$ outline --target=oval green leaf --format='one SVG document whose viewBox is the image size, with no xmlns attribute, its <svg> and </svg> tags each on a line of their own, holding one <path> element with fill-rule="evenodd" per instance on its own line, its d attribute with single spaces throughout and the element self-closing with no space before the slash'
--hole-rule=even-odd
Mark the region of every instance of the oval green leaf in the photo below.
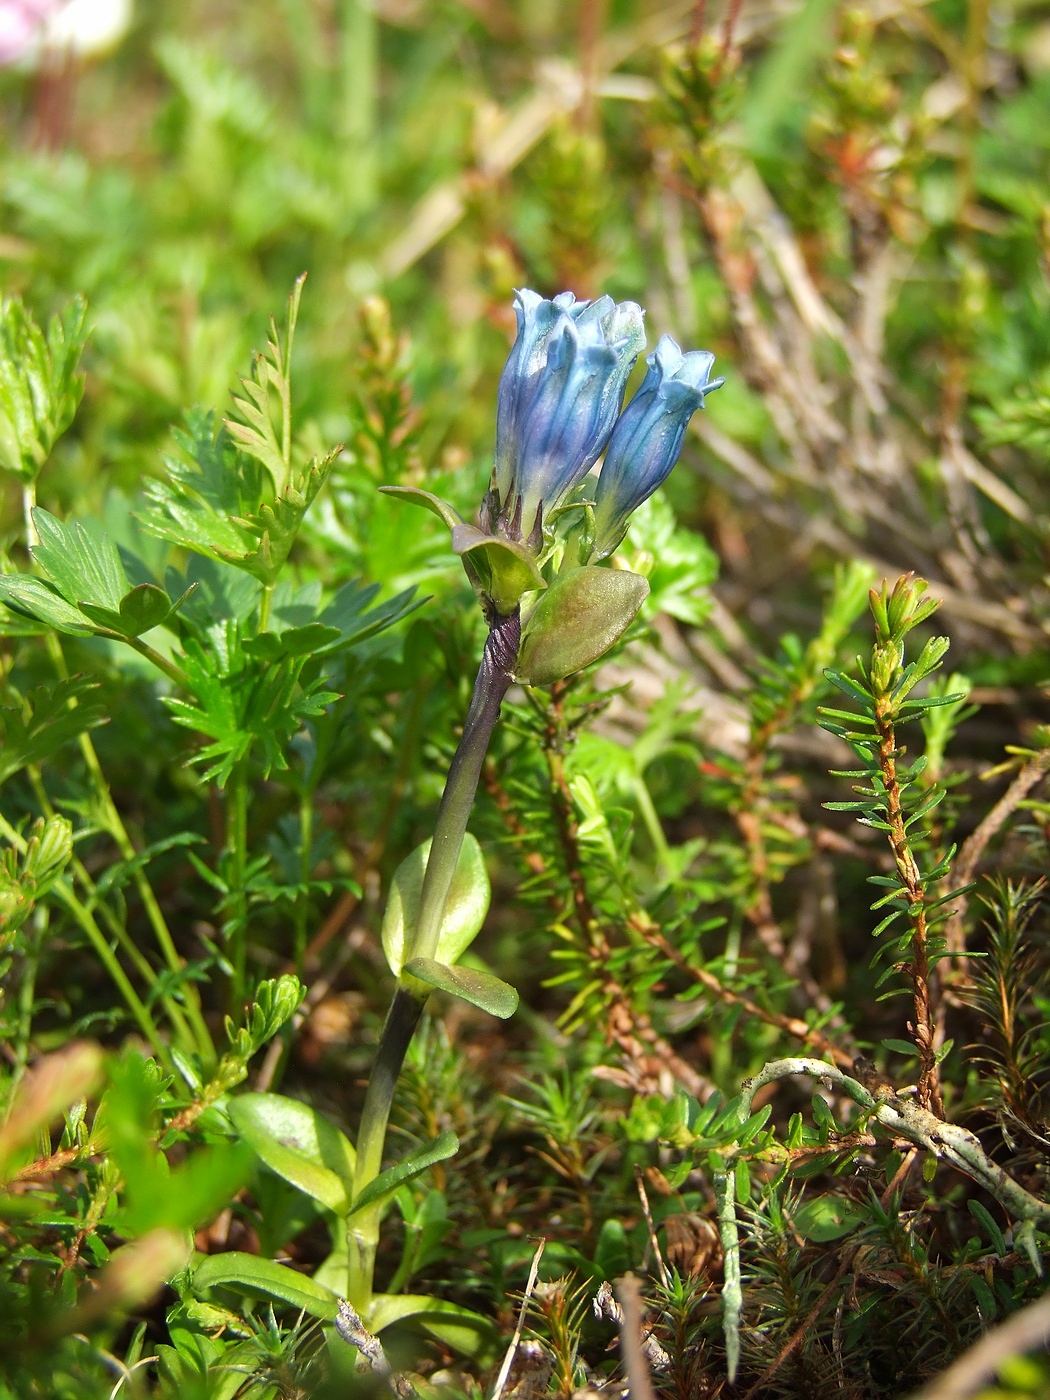
<svg viewBox="0 0 1050 1400">
<path fill-rule="evenodd" d="M 792 1213 L 792 1221 L 797 1231 L 803 1238 L 816 1243 L 830 1242 L 846 1235 L 864 1220 L 864 1212 L 846 1198 L 830 1195 L 824 1195 L 806 1202 Z"/>
<path fill-rule="evenodd" d="M 347 1213 L 355 1159 L 353 1147 L 344 1134 L 320 1114 L 303 1103 L 280 1095 L 264 1093 L 246 1093 L 231 1100 L 226 1109 L 240 1135 L 272 1171 L 341 1217 Z"/>
<path fill-rule="evenodd" d="M 570 675 L 604 655 L 625 632 L 639 610 L 649 591 L 648 582 L 638 574 L 588 564 L 561 575 L 542 595 L 525 626 L 515 673 L 518 680 L 530 685 L 547 685 Z"/>
<path fill-rule="evenodd" d="M 447 964 L 455 963 L 477 936 L 487 914 L 491 896 L 491 889 L 481 849 L 475 838 L 468 833 L 464 839 L 448 899 L 437 947 L 438 960 Z M 415 849 L 398 868 L 394 875 L 382 926 L 382 943 L 391 971 L 399 976 L 411 949 L 411 940 L 417 923 L 422 889 L 431 843 L 429 839 Z"/>
<path fill-rule="evenodd" d="M 507 1019 L 516 1012 L 519 1002 L 518 993 L 513 987 L 492 974 L 477 968 L 448 966 L 435 959 L 417 958 L 406 964 L 404 971 L 410 976 L 459 998 L 500 1019 Z"/>
<path fill-rule="evenodd" d="M 135 587 L 120 599 L 119 612 L 126 626 L 131 629 L 129 635 L 136 636 L 162 623 L 172 613 L 172 603 L 166 592 L 156 585 L 148 582 Z"/>
</svg>

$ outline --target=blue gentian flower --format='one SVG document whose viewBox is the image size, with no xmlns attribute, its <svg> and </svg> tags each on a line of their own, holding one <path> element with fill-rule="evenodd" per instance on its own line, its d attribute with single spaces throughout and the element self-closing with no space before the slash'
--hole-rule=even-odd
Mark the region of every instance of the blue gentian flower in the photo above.
<svg viewBox="0 0 1050 1400">
<path fill-rule="evenodd" d="M 683 353 L 672 337 L 664 334 L 654 352 L 646 358 L 647 372 L 643 383 L 616 422 L 599 477 L 595 495 L 595 559 L 611 555 L 624 536 L 630 514 L 662 485 L 678 459 L 687 425 L 695 410 L 704 406 L 705 395 L 724 384 L 724 379 L 709 379 L 715 356 L 706 350 Z"/>
<path fill-rule="evenodd" d="M 606 447 L 621 407 L 626 381 L 644 343 L 643 311 L 631 301 L 616 305 L 608 295 L 593 302 L 577 302 L 571 292 L 562 293 L 550 302 L 527 289 L 515 294 L 518 334 L 500 381 L 497 412 L 497 440 L 493 483 L 483 514 L 483 523 L 513 540 L 525 540 L 538 550 L 544 521 L 557 504 L 582 480 Z"/>
</svg>

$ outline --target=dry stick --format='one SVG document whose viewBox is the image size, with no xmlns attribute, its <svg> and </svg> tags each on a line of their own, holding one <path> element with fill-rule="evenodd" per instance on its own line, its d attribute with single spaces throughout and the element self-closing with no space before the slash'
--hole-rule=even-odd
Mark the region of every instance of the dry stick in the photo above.
<svg viewBox="0 0 1050 1400">
<path fill-rule="evenodd" d="M 539 1265 L 546 1243 L 545 1237 L 540 1237 L 532 1262 L 526 1286 L 519 1311 L 516 1328 L 512 1340 L 504 1357 L 490 1400 L 500 1400 L 510 1372 L 523 1333 L 528 1304 L 536 1285 Z"/>
<path fill-rule="evenodd" d="M 627 1274 L 617 1282 L 616 1294 L 623 1311 L 623 1319 L 620 1332 L 621 1349 L 627 1375 L 630 1400 L 655 1400 L 649 1368 L 643 1348 L 643 1328 L 640 1284 L 634 1274 Z"/>
<path fill-rule="evenodd" d="M 689 37 L 690 47 L 694 49 L 698 46 L 703 35 L 706 16 L 706 0 L 695 0 Z"/>
<path fill-rule="evenodd" d="M 661 1282 L 665 1288 L 670 1286 L 671 1278 L 662 1256 L 645 1186 L 641 1167 L 636 1165 L 634 1174 L 651 1245 L 656 1261 Z"/>
<path fill-rule="evenodd" d="M 476 168 L 433 186 L 417 203 L 406 220 L 403 232 L 388 245 L 378 263 L 384 281 L 404 273 L 446 237 L 465 215 L 477 185 L 493 183 L 510 173 L 545 136 L 559 117 L 578 109 L 582 86 L 581 73 L 568 65 L 547 65 L 533 92 L 504 114 L 479 153 Z M 689 34 L 696 0 L 675 0 L 662 9 L 647 14 L 639 24 L 611 32 L 601 41 L 596 58 L 595 89 L 602 96 L 602 82 L 626 61 L 651 48 L 659 48 Z M 735 0 L 727 17 L 726 41 L 744 41 L 773 28 L 795 5 L 750 6 L 747 12 Z M 898 13 L 903 6 L 892 0 L 885 7 L 877 7 L 878 18 Z"/>
<path fill-rule="evenodd" d="M 963 844 L 952 871 L 952 884 L 958 886 L 965 886 L 971 883 L 985 848 L 1032 789 L 1050 770 L 1050 748 L 1038 753 L 1024 765 L 1001 798 Z M 959 895 L 955 908 L 946 925 L 946 938 L 949 950 L 957 956 L 965 955 L 965 937 L 963 922 L 967 907 L 967 895 Z"/>
<path fill-rule="evenodd" d="M 803 681 L 794 691 L 792 697 L 750 735 L 745 763 L 746 782 L 734 818 L 746 845 L 755 891 L 745 910 L 745 915 L 768 951 L 779 961 L 796 981 L 813 1007 L 823 1014 L 831 1013 L 831 1000 L 805 966 L 789 956 L 780 927 L 774 914 L 769 876 L 769 866 L 763 821 L 775 819 L 776 815 L 764 790 L 768 756 L 774 739 L 788 727 L 792 718 L 812 692 L 814 686 Z M 848 1034 L 841 1016 L 835 1016 L 836 1028 Z"/>
<path fill-rule="evenodd" d="M 580 58 L 581 94 L 576 116 L 579 129 L 584 132 L 589 132 L 594 128 L 596 113 L 596 85 L 600 64 L 600 42 L 606 19 L 608 0 L 581 0 L 579 11 L 578 31 Z"/>
</svg>

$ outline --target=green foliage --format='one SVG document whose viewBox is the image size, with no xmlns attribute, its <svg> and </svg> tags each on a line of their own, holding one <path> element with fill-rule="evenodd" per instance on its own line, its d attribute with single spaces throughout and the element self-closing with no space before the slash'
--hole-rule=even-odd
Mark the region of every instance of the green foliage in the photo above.
<svg viewBox="0 0 1050 1400">
<path fill-rule="evenodd" d="M 29 551 L 46 579 L 15 575 L 0 576 L 0 598 L 12 609 L 69 635 L 95 634 L 130 640 L 168 621 L 186 599 L 190 590 L 174 601 L 158 586 L 148 582 L 131 587 L 117 548 L 104 536 L 96 540 L 79 523 L 68 527 L 41 508 L 33 508 L 32 519 L 38 540 Z"/>
<path fill-rule="evenodd" d="M 1046 537 L 1050 386 L 1046 58 L 1041 9 L 932 6 L 901 16 L 831 6 L 653 15 L 644 7 L 295 5 L 141 6 L 127 40 L 85 62 L 1 70 L 5 295 L 0 312 L 0 842 L 0 1393 L 21 1400 L 289 1400 L 386 1386 L 354 1369 L 378 1333 L 397 1388 L 488 1395 L 528 1293 L 524 1332 L 502 1395 L 622 1391 L 616 1285 L 632 1272 L 644 1301 L 643 1360 L 661 1397 L 739 1393 L 867 1400 L 914 1393 L 1044 1292 L 1050 1057 L 1047 933 Z M 541 561 L 474 528 L 492 457 L 497 389 L 520 287 L 638 301 L 650 334 L 714 350 L 726 381 L 599 581 L 565 545 L 586 546 L 589 484 L 557 520 Z M 412 957 L 427 852 L 485 633 L 459 566 L 504 611 L 526 598 L 526 645 L 482 771 L 463 861 L 433 958 Z M 388 1133 L 358 1129 L 391 993 L 419 1024 L 401 1072 L 379 1052 L 393 1095 Z M 1041 1360 L 1005 1354 L 988 1395 L 1037 1395 L 1047 1387 Z M 356 1333 L 345 1311 L 356 1235 L 374 1247 Z"/>
<path fill-rule="evenodd" d="M 468 833 L 461 848 L 449 893 L 437 946 L 438 961 L 450 965 L 455 964 L 477 936 L 488 912 L 491 896 L 491 889 L 482 851 L 476 840 Z M 431 844 L 430 839 L 417 847 L 401 864 L 393 875 L 382 925 L 383 949 L 391 972 L 396 976 L 401 973 L 417 920 Z"/>
<path fill-rule="evenodd" d="M 0 467 L 28 485 L 36 480 L 60 436 L 69 428 L 84 391 L 84 376 L 78 368 L 85 341 L 84 325 L 86 308 L 83 298 L 75 298 L 62 313 L 51 318 L 46 333 L 41 330 L 18 296 L 0 302 Z"/>
<path fill-rule="evenodd" d="M 55 816 L 35 823 L 22 855 L 10 848 L 3 852 L 0 868 L 0 934 L 6 943 L 28 919 L 36 902 L 46 894 L 63 872 L 73 853 L 72 825 L 67 819 Z"/>
<path fill-rule="evenodd" d="M 949 915 L 946 906 L 959 892 L 941 893 L 938 887 L 950 870 L 954 847 L 924 872 L 919 869 L 910 851 L 909 829 L 930 814 L 944 799 L 945 789 L 919 784 L 928 759 L 922 755 L 911 765 L 898 765 L 896 760 L 906 751 L 896 746 L 896 724 L 904 720 L 925 718 L 936 708 L 961 703 L 965 694 L 931 694 L 916 699 L 911 693 L 939 667 L 949 645 L 946 638 L 929 639 L 916 660 L 904 665 L 904 637 L 931 614 L 937 603 L 920 599 L 926 582 L 901 579 L 890 594 L 886 585 L 870 599 L 878 636 L 870 664 L 859 681 L 834 670 L 827 677 L 838 690 L 861 705 L 860 715 L 821 707 L 823 727 L 845 739 L 866 767 L 840 772 L 835 776 L 859 779 L 870 786 L 854 786 L 860 800 L 827 804 L 830 810 L 857 811 L 860 823 L 887 833 L 894 853 L 895 869 L 890 877 L 870 876 L 871 881 L 890 890 L 871 906 L 876 912 L 888 909 L 872 933 L 877 938 L 905 919 L 928 932 Z M 879 957 L 904 957 L 917 931 L 912 927 L 881 945 Z M 925 956 L 929 969 L 948 953 L 943 939 L 928 939 Z M 898 967 L 896 963 L 880 975 L 878 986 Z"/>
</svg>

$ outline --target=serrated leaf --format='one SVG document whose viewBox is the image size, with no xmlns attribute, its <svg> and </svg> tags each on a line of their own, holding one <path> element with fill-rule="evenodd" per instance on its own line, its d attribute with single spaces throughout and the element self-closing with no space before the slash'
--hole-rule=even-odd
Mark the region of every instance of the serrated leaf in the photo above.
<svg viewBox="0 0 1050 1400">
<path fill-rule="evenodd" d="M 381 1173 L 354 1198 L 348 1215 L 352 1216 L 369 1207 L 378 1205 L 395 1192 L 402 1184 L 413 1179 L 433 1165 L 454 1155 L 459 1146 L 459 1139 L 453 1131 L 447 1129 L 431 1142 L 416 1149 L 398 1163 Z"/>
<path fill-rule="evenodd" d="M 306 657 L 291 657 L 277 664 L 261 662 L 246 655 L 238 623 L 228 621 L 208 628 L 205 646 L 190 636 L 184 642 L 183 668 L 193 699 L 164 695 L 163 702 L 177 723 L 213 739 L 189 761 L 204 766 L 204 776 L 224 786 L 234 766 L 250 752 L 257 755 L 265 773 L 287 768 L 286 747 L 305 721 L 319 714 L 339 696 L 324 687 L 324 680 Z"/>
<path fill-rule="evenodd" d="M 517 1010 L 519 999 L 517 991 L 511 986 L 492 974 L 476 968 L 450 966 L 433 959 L 417 958 L 406 963 L 404 970 L 405 974 L 461 999 L 501 1019 L 509 1019 Z"/>
<path fill-rule="evenodd" d="M 77 603 L 82 599 L 118 612 L 121 600 L 129 590 L 129 582 L 115 545 L 106 536 L 96 540 L 78 522 L 64 523 L 37 506 L 32 512 L 32 519 L 40 541 L 30 551 L 35 561 L 68 602 Z"/>
<path fill-rule="evenodd" d="M 207 1256 L 193 1269 L 192 1282 L 196 1290 L 224 1287 L 254 1297 L 286 1304 L 296 1309 L 327 1321 L 334 1321 L 338 1311 L 338 1299 L 332 1291 L 318 1284 L 311 1278 L 277 1262 L 239 1251 L 228 1251 Z"/>
<path fill-rule="evenodd" d="M 152 843 L 128 859 L 115 861 L 103 870 L 96 881 L 96 890 L 99 897 L 104 897 L 112 890 L 125 887 L 140 870 L 145 868 L 156 856 L 171 850 L 205 843 L 205 838 L 197 833 L 181 831 Z"/>
<path fill-rule="evenodd" d="M 0 575 L 0 600 L 11 610 L 41 622 L 67 635 L 89 636 L 96 630 L 78 608 L 65 601 L 54 586 L 43 580 L 27 575 Z"/>
<path fill-rule="evenodd" d="M 271 1170 L 341 1217 L 347 1213 L 355 1159 L 353 1147 L 345 1136 L 321 1114 L 297 1100 L 270 1093 L 249 1093 L 232 1098 L 226 1110 L 241 1136 Z"/>
<path fill-rule="evenodd" d="M 27 483 L 35 480 L 57 441 L 72 421 L 84 389 L 84 376 L 77 370 L 84 343 L 85 302 L 79 296 L 66 306 L 60 316 L 52 317 L 45 335 L 17 296 L 0 303 L 0 469 L 10 471 Z"/>
<path fill-rule="evenodd" d="M 274 319 L 270 318 L 270 335 L 265 352 L 253 354 L 251 378 L 241 380 L 243 394 L 234 396 L 234 404 L 242 421 L 229 420 L 226 425 L 231 436 L 268 471 L 279 494 L 283 496 L 290 483 L 291 400 L 291 360 L 305 274 L 301 274 L 295 283 L 289 299 L 285 334 L 283 344 Z"/>
<path fill-rule="evenodd" d="M 279 634 L 268 630 L 242 642 L 246 654 L 268 662 L 275 663 L 294 657 L 307 657 L 329 647 L 340 635 L 337 629 L 314 622 L 301 627 L 287 628 Z"/>
<path fill-rule="evenodd" d="M 81 733 L 105 723 L 107 718 L 103 707 L 91 694 L 99 688 L 96 682 L 85 676 L 76 676 L 31 691 L 21 707 L 0 708 L 0 783 L 30 764 L 43 763 Z"/>
<path fill-rule="evenodd" d="M 407 588 L 375 607 L 368 606 L 379 591 L 379 584 L 366 584 L 357 578 L 342 586 L 316 620 L 321 624 L 339 631 L 339 641 L 323 649 L 333 651 L 357 644 L 385 630 L 421 606 L 425 599 L 416 597 L 416 588 Z"/>
<path fill-rule="evenodd" d="M 287 483 L 279 496 L 271 502 L 264 502 L 250 515 L 232 518 L 231 522 L 257 543 L 245 552 L 220 546 L 215 547 L 215 556 L 251 573 L 267 586 L 274 583 L 292 548 L 304 516 L 330 475 L 336 455 L 334 451 L 325 457 L 314 459 L 302 473 L 289 475 Z"/>
</svg>

